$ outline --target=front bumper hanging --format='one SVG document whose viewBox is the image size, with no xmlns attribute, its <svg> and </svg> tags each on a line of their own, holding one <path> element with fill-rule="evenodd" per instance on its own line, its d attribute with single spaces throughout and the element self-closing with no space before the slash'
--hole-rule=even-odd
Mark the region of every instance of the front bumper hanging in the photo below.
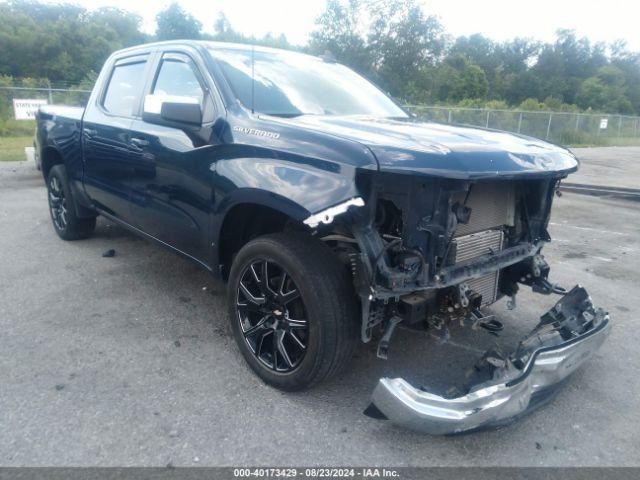
<svg viewBox="0 0 640 480">
<path fill-rule="evenodd" d="M 378 414 L 401 426 L 435 435 L 451 434 L 507 424 L 532 410 L 550 398 L 560 384 L 598 350 L 610 332 L 611 324 L 608 314 L 604 310 L 594 307 L 585 289 L 577 285 L 542 317 L 535 329 L 521 341 L 516 351 L 506 358 L 494 351 L 487 352 L 476 366 L 475 373 L 485 377 L 477 383 L 466 388 L 464 395 L 453 397 L 444 397 L 413 386 L 401 378 L 381 378 L 374 391 L 372 401 Z"/>
</svg>

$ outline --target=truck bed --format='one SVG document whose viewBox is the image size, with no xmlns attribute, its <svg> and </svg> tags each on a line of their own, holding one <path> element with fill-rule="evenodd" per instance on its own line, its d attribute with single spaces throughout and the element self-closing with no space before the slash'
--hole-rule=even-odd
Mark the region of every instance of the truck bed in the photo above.
<svg viewBox="0 0 640 480">
<path fill-rule="evenodd" d="M 47 105 L 40 107 L 38 117 L 44 120 L 49 119 L 63 120 L 64 119 L 75 121 L 81 121 L 84 111 L 84 107 L 76 107 L 61 105 Z"/>
</svg>

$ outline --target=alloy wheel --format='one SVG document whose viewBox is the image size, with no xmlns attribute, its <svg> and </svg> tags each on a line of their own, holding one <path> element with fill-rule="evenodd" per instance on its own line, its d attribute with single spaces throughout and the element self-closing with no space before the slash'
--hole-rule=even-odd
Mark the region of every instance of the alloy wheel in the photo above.
<svg viewBox="0 0 640 480">
<path fill-rule="evenodd" d="M 62 186 L 58 178 L 54 175 L 50 178 L 49 189 L 49 203 L 53 221 L 57 229 L 62 231 L 66 228 L 68 220 L 67 213 L 67 203 Z"/>
<path fill-rule="evenodd" d="M 236 299 L 236 310 L 243 337 L 255 357 L 266 367 L 278 373 L 290 373 L 299 366 L 306 353 L 309 337 L 309 324 L 304 303 L 297 285 L 283 267 L 270 260 L 261 259 L 251 263 L 243 271 L 237 288 Z"/>
</svg>

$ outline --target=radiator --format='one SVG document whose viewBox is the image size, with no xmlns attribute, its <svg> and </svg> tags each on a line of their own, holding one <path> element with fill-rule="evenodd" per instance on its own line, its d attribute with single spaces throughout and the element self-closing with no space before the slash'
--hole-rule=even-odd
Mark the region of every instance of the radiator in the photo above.
<svg viewBox="0 0 640 480">
<path fill-rule="evenodd" d="M 515 204 L 515 186 L 513 182 L 497 182 L 477 183 L 473 185 L 465 205 L 472 209 L 468 224 L 458 224 L 455 233 L 456 237 L 462 236 L 505 225 L 514 226 Z M 463 203 L 467 193 L 461 193 L 454 196 L 453 202 Z"/>
<path fill-rule="evenodd" d="M 502 250 L 503 246 L 504 234 L 502 230 L 495 229 L 493 230 L 487 230 L 455 238 L 455 255 L 454 262 L 457 263 L 468 261 L 489 253 Z M 498 271 L 464 282 L 473 290 L 482 295 L 482 307 L 495 302 L 497 298 L 499 271 Z"/>
</svg>

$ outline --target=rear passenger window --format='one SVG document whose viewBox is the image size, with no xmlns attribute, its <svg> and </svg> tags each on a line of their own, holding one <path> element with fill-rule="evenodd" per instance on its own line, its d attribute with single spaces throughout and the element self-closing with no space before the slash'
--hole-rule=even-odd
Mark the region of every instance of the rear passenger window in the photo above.
<svg viewBox="0 0 640 480">
<path fill-rule="evenodd" d="M 163 96 L 174 96 L 194 98 L 202 105 L 204 94 L 201 86 L 191 66 L 183 61 L 168 59 L 164 59 L 161 65 L 153 91 L 153 94 Z"/>
<path fill-rule="evenodd" d="M 133 116 L 134 110 L 141 95 L 145 79 L 144 75 L 146 62 L 140 62 L 121 65 L 116 66 L 113 71 L 106 92 L 103 103 L 104 108 L 109 112 L 115 115 L 126 116 L 128 117 Z"/>
</svg>

